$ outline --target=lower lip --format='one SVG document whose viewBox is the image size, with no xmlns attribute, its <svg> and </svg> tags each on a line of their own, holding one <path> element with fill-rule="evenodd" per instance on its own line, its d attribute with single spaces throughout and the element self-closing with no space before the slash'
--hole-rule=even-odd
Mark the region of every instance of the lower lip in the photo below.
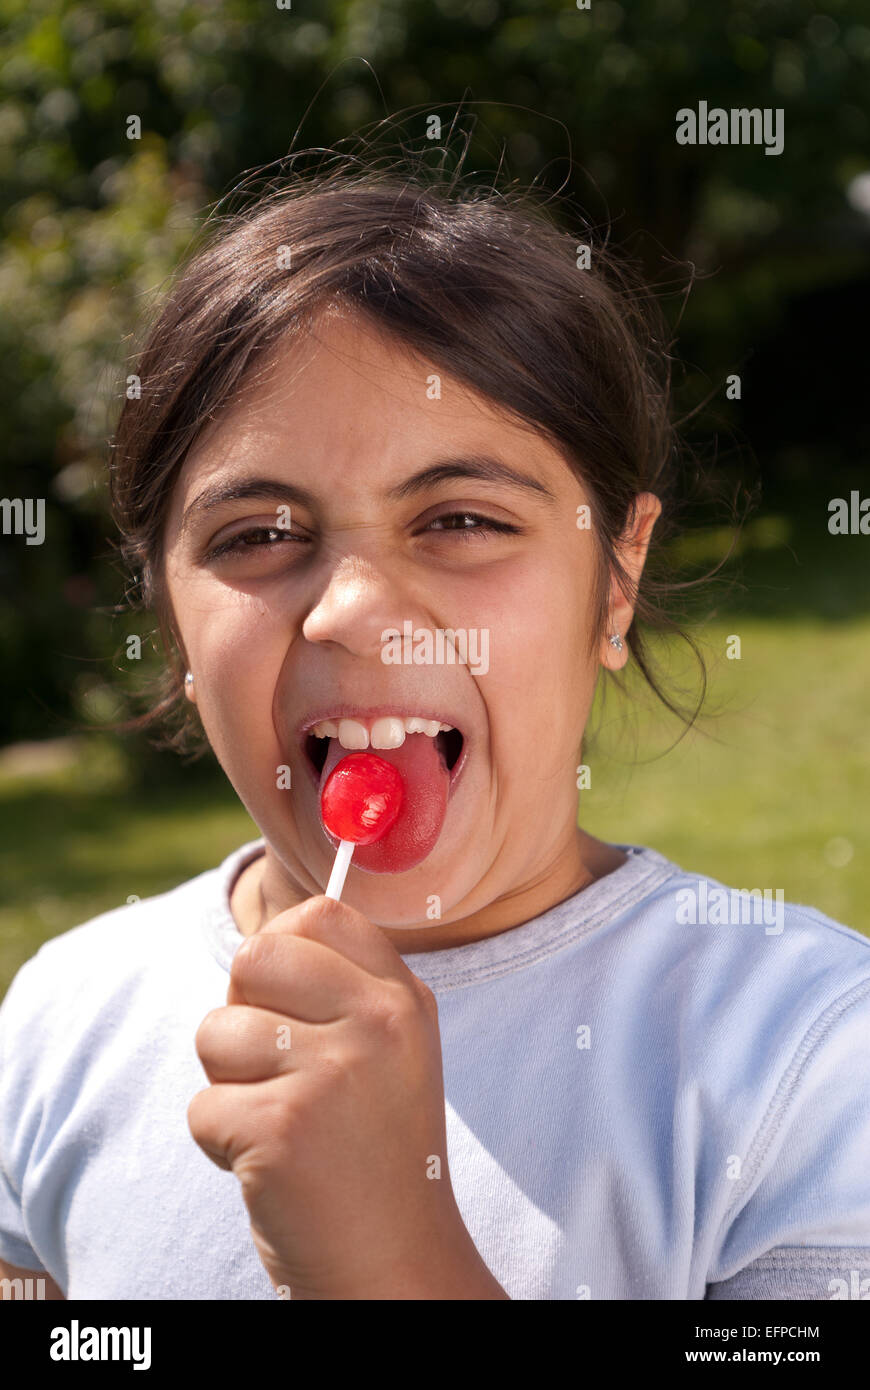
<svg viewBox="0 0 870 1390">
<path fill-rule="evenodd" d="M 356 848 L 352 863 L 362 871 L 380 874 L 406 872 L 424 860 L 412 862 L 396 862 L 397 856 L 391 852 L 390 840 L 392 832 L 388 832 L 383 839 L 372 844 Z M 449 773 L 450 779 L 448 789 L 448 814 L 458 781 L 467 763 L 469 754 L 469 739 L 463 735 L 463 745 L 458 759 Z M 305 751 L 303 735 L 302 757 L 317 794 L 317 814 L 320 819 L 320 776 Z M 337 850 L 339 841 L 323 827 L 324 832 Z M 424 859 L 431 855 L 434 845 L 427 852 Z M 356 750 L 345 750 L 349 753 Z"/>
</svg>

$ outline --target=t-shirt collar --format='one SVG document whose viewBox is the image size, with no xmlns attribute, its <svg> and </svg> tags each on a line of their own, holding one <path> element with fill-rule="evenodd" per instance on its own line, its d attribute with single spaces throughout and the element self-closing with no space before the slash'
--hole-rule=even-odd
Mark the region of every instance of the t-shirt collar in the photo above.
<svg viewBox="0 0 870 1390">
<path fill-rule="evenodd" d="M 628 856 L 622 865 L 531 920 L 482 940 L 429 952 L 401 952 L 405 964 L 428 986 L 446 990 L 497 977 L 532 964 L 610 922 L 648 895 L 657 885 L 680 870 L 652 848 L 615 842 L 611 847 L 621 850 Z M 244 939 L 232 915 L 229 898 L 236 879 L 246 866 L 265 852 L 264 839 L 248 842 L 230 854 L 214 872 L 213 893 L 202 920 L 208 948 L 219 963 L 228 973 L 235 953 Z"/>
</svg>

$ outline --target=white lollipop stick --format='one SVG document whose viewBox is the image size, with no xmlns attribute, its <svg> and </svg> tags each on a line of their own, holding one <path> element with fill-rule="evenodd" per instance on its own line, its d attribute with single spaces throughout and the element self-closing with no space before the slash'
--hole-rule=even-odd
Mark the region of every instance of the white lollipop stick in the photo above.
<svg viewBox="0 0 870 1390">
<path fill-rule="evenodd" d="M 353 841 L 341 840 L 325 892 L 325 896 L 338 901 L 341 895 L 355 845 Z"/>
</svg>

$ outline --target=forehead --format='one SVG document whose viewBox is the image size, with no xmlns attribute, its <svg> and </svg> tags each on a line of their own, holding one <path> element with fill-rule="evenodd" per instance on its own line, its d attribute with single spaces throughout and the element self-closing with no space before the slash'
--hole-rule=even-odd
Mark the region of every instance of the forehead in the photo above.
<svg viewBox="0 0 870 1390">
<path fill-rule="evenodd" d="M 281 340 L 253 369 L 230 407 L 200 434 L 189 452 L 175 486 L 175 503 L 181 505 L 194 486 L 231 472 L 243 474 L 290 467 L 294 474 L 316 475 L 325 484 L 341 479 L 342 491 L 375 481 L 397 480 L 435 455 L 475 451 L 508 455 L 551 476 L 566 466 L 552 445 L 530 423 L 519 420 L 402 341 L 359 314 L 335 306 L 315 319 L 301 335 Z"/>
</svg>

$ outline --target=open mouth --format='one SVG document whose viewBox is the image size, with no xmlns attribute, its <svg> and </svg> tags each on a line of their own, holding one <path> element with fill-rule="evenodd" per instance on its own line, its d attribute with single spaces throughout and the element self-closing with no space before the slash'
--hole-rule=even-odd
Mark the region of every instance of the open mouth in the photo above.
<svg viewBox="0 0 870 1390">
<path fill-rule="evenodd" d="M 459 729 L 452 727 L 446 730 L 439 730 L 434 737 L 434 744 L 443 760 L 448 771 L 452 773 L 459 761 L 464 743 L 464 738 Z M 304 739 L 304 747 L 307 758 L 319 779 L 324 767 L 329 751 L 332 735 L 308 732 Z M 369 743 L 366 750 L 376 753 L 390 750 L 382 750 Z M 414 734 L 406 732 L 405 737 L 429 737 L 424 733 Z M 352 748 L 346 748 L 346 752 L 359 751 L 356 746 Z"/>
<path fill-rule="evenodd" d="M 393 765 L 403 778 L 405 794 L 396 823 L 378 841 L 356 848 L 353 866 L 370 873 L 401 873 L 421 863 L 433 849 L 444 825 L 454 788 L 468 758 L 468 741 L 459 728 L 437 717 L 376 712 L 365 715 L 359 710 L 352 714 L 340 714 L 308 723 L 300 731 L 300 739 L 312 780 L 321 792 L 330 773 L 347 753 L 369 751 Z"/>
</svg>

